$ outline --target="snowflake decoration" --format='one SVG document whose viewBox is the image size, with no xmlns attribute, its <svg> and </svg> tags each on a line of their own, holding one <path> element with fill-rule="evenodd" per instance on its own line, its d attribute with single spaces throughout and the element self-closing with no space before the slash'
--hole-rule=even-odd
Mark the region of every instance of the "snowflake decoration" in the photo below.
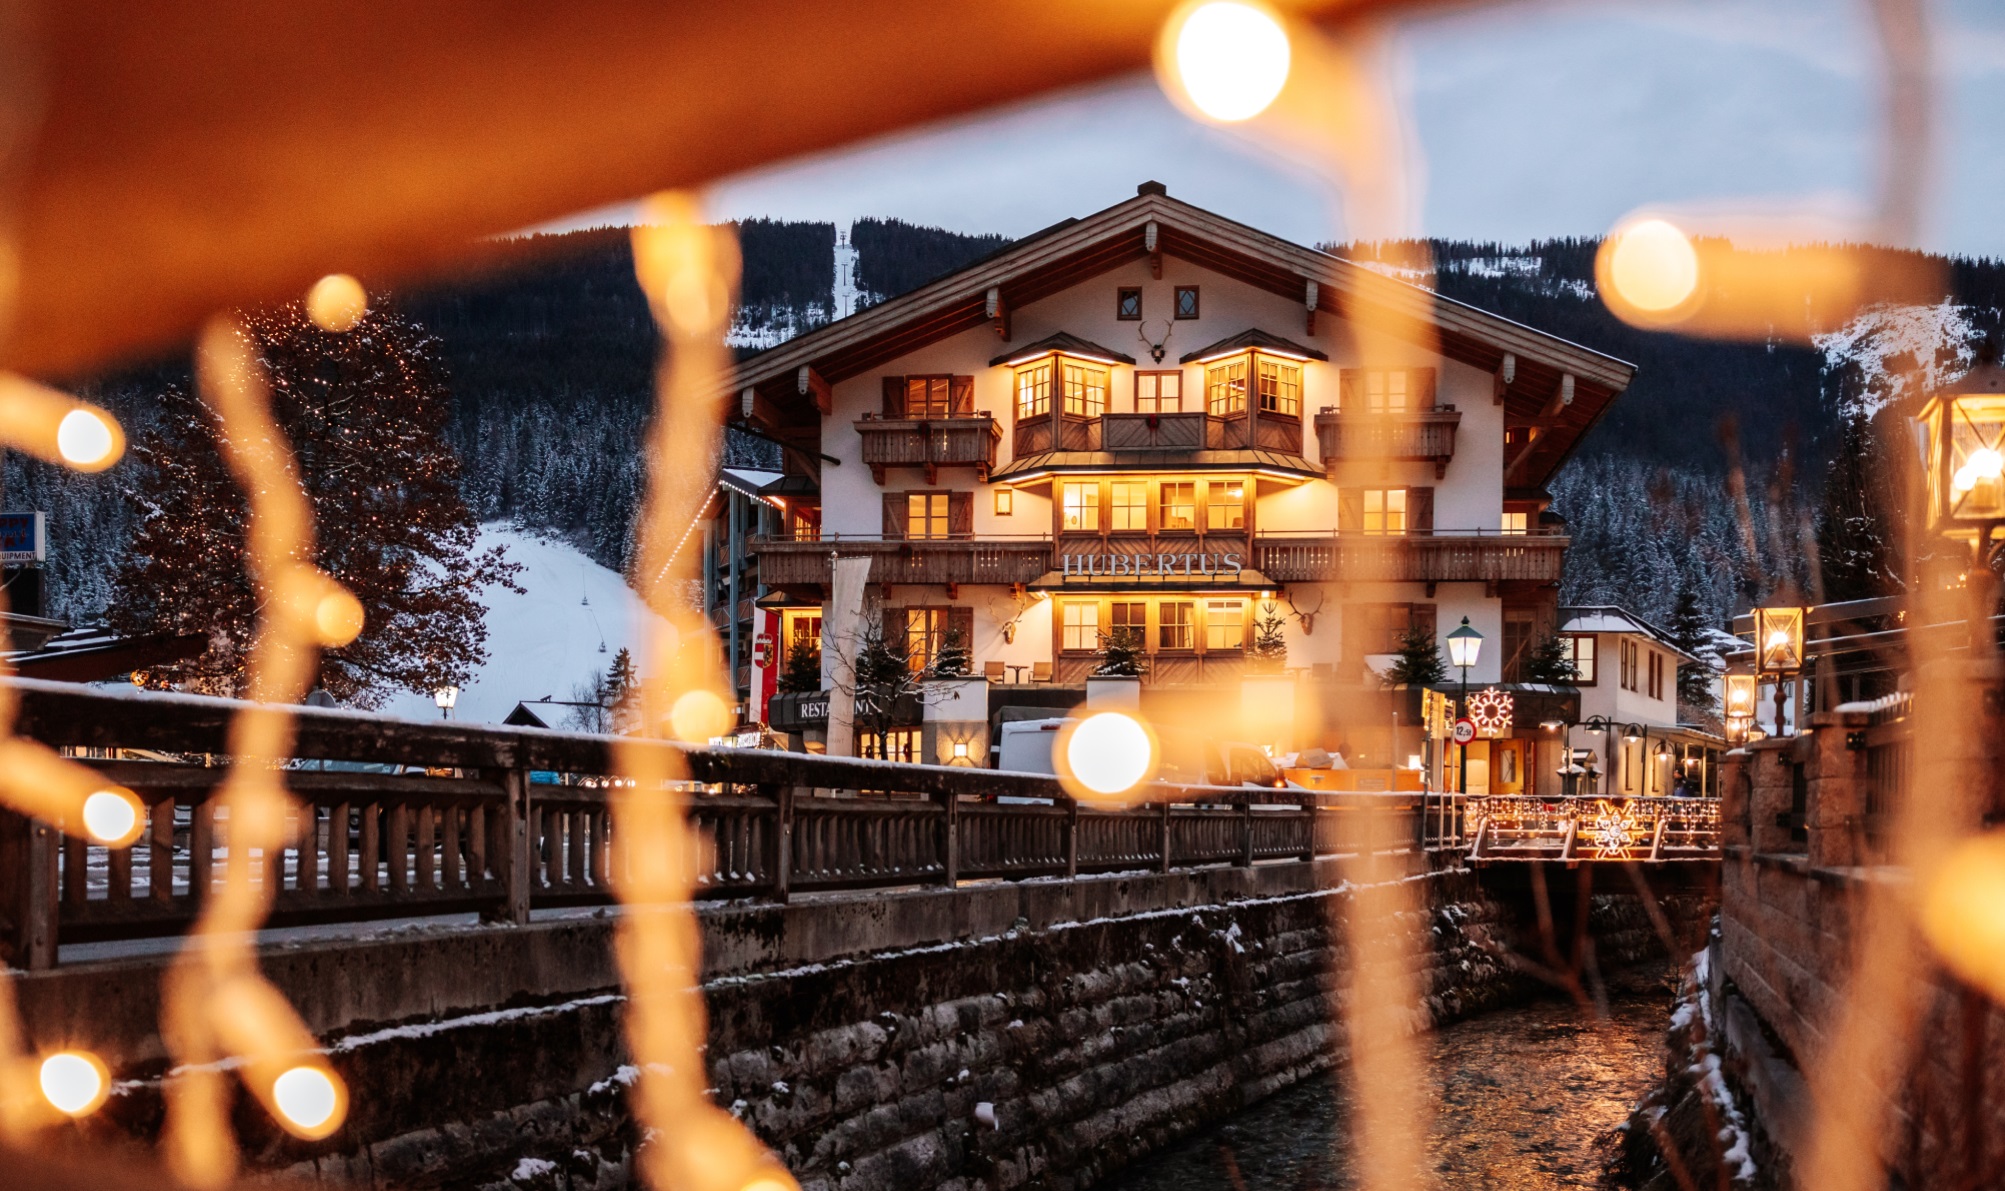
<svg viewBox="0 0 2005 1191">
<path fill-rule="evenodd" d="M 1622 858 L 1638 838 L 1639 824 L 1626 807 L 1617 806 L 1604 799 L 1598 799 L 1595 814 L 1590 824 L 1590 837 L 1597 849 L 1597 859 Z"/>
<path fill-rule="evenodd" d="M 1480 735 L 1487 738 L 1499 738 L 1512 727 L 1514 716 L 1514 699 L 1511 694 L 1492 688 L 1486 688 L 1471 696 L 1467 705 L 1467 716 L 1475 725 Z"/>
</svg>

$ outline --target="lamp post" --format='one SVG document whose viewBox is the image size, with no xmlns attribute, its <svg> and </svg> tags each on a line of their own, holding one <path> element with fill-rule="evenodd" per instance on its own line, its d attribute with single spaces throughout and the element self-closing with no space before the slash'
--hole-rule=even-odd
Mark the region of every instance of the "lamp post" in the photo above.
<svg viewBox="0 0 2005 1191">
<path fill-rule="evenodd" d="M 1635 723 L 1624 723 L 1603 715 L 1596 715 L 1581 722 L 1580 726 L 1591 731 L 1601 731 L 1604 735 L 1604 745 L 1603 754 L 1609 763 L 1607 768 L 1611 777 L 1616 769 L 1616 756 L 1613 750 L 1614 735 L 1619 729 L 1626 743 L 1633 743 L 1646 738 L 1646 729 Z"/>
<path fill-rule="evenodd" d="M 1754 608 L 1756 670 L 1758 674 L 1773 675 L 1776 681 L 1775 714 L 1775 735 L 1784 736 L 1783 712 L 1788 678 L 1801 672 L 1804 666 L 1805 609 L 1798 605 Z"/>
<path fill-rule="evenodd" d="M 459 689 L 456 685 L 448 684 L 436 688 L 434 692 L 434 701 L 442 713 L 442 719 L 450 719 L 451 711 L 455 707 L 459 693 Z"/>
<path fill-rule="evenodd" d="M 1758 680 L 1756 675 L 1750 674 L 1730 674 L 1725 677 L 1725 719 L 1729 741 L 1738 745 L 1746 742 L 1757 710 Z"/>
<path fill-rule="evenodd" d="M 1970 560 L 1961 577 L 1970 598 L 1971 649 L 1989 652 L 1995 648 L 1991 633 L 1975 631 L 1996 612 L 1997 586 L 1989 563 L 1995 550 L 1992 538 L 2005 519 L 2005 366 L 2001 366 L 1997 341 L 1988 339 L 1981 349 L 1977 365 L 1948 390 L 1933 395 L 1913 421 L 1926 486 L 1926 526 L 1929 534 L 1970 545 Z"/>
<path fill-rule="evenodd" d="M 1469 618 L 1464 616 L 1459 627 L 1447 634 L 1451 663 L 1461 669 L 1461 688 L 1458 703 L 1458 719 L 1466 716 L 1468 688 L 1468 669 L 1477 664 L 1483 639 L 1482 634 L 1471 626 Z M 1466 781 L 1466 745 L 1458 744 L 1458 793 L 1467 796 Z"/>
</svg>

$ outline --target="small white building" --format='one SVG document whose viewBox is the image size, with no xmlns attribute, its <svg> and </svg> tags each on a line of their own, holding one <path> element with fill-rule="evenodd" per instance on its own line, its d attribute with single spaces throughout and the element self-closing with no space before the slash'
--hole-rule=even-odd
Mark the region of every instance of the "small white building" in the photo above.
<svg viewBox="0 0 2005 1191">
<path fill-rule="evenodd" d="M 1694 782 L 1705 761 L 1703 749 L 1716 742 L 1680 723 L 1677 692 L 1679 667 L 1701 661 L 1678 646 L 1665 631 L 1617 605 L 1560 608 L 1561 636 L 1570 649 L 1580 696 L 1579 722 L 1569 729 L 1574 749 L 1591 753 L 1601 792 L 1625 795 L 1672 793 L 1676 769 L 1696 757 L 1688 777 Z M 1608 726 L 1587 729 L 1589 723 Z"/>
</svg>

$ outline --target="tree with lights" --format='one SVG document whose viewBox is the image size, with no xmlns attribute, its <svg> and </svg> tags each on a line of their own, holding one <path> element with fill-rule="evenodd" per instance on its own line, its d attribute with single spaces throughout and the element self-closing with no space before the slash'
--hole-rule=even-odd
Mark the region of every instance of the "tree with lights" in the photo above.
<svg viewBox="0 0 2005 1191">
<path fill-rule="evenodd" d="M 444 439 L 451 400 L 437 360 L 437 342 L 416 324 L 391 312 L 373 309 L 353 330 L 336 334 L 316 328 L 297 304 L 241 316 L 241 325 L 270 385 L 273 415 L 292 448 L 317 527 L 316 563 L 355 594 L 365 610 L 365 628 L 353 643 L 323 652 L 319 684 L 341 702 L 371 708 L 399 690 L 427 693 L 445 685 L 465 685 L 486 655 L 481 590 L 493 584 L 512 589 L 517 567 L 498 549 L 475 551 L 477 525 L 458 492 L 460 463 Z M 199 657 L 150 669 L 141 678 L 146 686 L 239 696 L 260 609 L 244 563 L 247 505 L 219 455 L 220 420 L 198 393 L 173 385 L 160 394 L 158 422 L 138 442 L 137 526 L 133 544 L 116 578 L 110 621 L 123 634 L 200 634 L 209 644 Z"/>
</svg>

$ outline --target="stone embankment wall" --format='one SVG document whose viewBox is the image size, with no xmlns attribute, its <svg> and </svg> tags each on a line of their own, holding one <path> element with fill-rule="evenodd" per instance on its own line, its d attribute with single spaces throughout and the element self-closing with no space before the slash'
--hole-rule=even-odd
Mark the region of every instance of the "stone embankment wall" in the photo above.
<svg viewBox="0 0 2005 1191">
<path fill-rule="evenodd" d="M 1331 976 L 1346 960 L 1342 873 L 1330 862 L 1007 885 L 704 909 L 711 1080 L 717 1096 L 773 1146 L 808 1189 L 1079 1187 L 1217 1117 L 1343 1060 L 1345 1045 Z M 463 928 L 273 949 L 266 968 L 302 1009 L 356 1093 L 349 1122 L 335 1137 L 311 1147 L 277 1135 L 249 1103 L 237 1113 L 252 1165 L 299 1179 L 382 1187 L 620 1187 L 629 1184 L 635 1132 L 626 1112 L 619 997 L 605 918 L 580 918 L 515 928 Z M 1527 899 L 1491 894 L 1467 871 L 1411 875 L 1417 910 L 1396 925 L 1421 959 L 1415 1029 L 1534 996 L 1541 986 L 1505 958 L 1533 932 Z M 157 961 L 62 968 L 21 981 L 31 1031 L 95 1046 L 129 1081 L 94 1128 L 147 1136 L 159 1129 L 162 1056 L 152 1033 Z M 1590 901 L 1595 952 L 1608 968 L 1662 952 L 1648 916 L 1634 896 Z"/>
</svg>

